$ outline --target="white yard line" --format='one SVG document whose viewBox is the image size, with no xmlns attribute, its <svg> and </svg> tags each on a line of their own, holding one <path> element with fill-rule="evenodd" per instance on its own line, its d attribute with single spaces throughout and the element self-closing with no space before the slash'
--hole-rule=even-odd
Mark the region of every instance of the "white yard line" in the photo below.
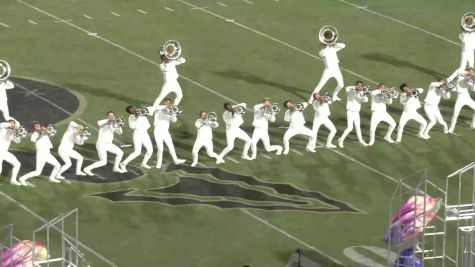
<svg viewBox="0 0 475 267">
<path fill-rule="evenodd" d="M 228 157 L 225 158 L 235 163 L 239 163 L 240 162 L 236 160 L 228 156 Z"/>
<path fill-rule="evenodd" d="M 120 17 L 120 14 L 119 14 L 115 12 L 111 12 L 109 13 L 115 16 Z"/>
<path fill-rule="evenodd" d="M 165 7 L 163 8 L 171 12 L 175 12 L 174 11 L 173 9 L 168 7 Z"/>
<path fill-rule="evenodd" d="M 455 45 L 460 46 L 462 46 L 460 44 L 451 40 L 440 35 L 419 27 L 415 25 L 411 24 L 399 19 L 373 11 L 364 6 L 360 6 L 356 4 L 349 1 L 343 0 L 338 0 L 341 2 L 372 14 L 382 17 L 401 24 L 425 33 L 432 36 L 448 42 Z"/>
<path fill-rule="evenodd" d="M 248 4 L 255 4 L 251 1 L 247 0 L 241 0 L 244 2 Z"/>
<path fill-rule="evenodd" d="M 271 40 L 294 50 L 305 55 L 309 56 L 318 60 L 323 61 L 321 58 L 311 53 L 294 46 L 286 42 L 281 40 L 259 31 L 253 28 L 237 22 L 233 19 L 227 18 L 211 11 L 205 9 L 201 9 L 201 11 L 221 19 L 227 22 L 233 23 L 235 25 L 255 33 Z M 370 82 L 374 84 L 378 84 L 377 82 L 357 73 L 343 67 L 339 68 L 355 76 Z M 198 7 L 193 4 L 183 0 L 176 0 L 182 3 L 191 7 Z"/>
<path fill-rule="evenodd" d="M 225 7 L 229 5 L 226 4 L 221 2 L 217 2 L 217 4 L 218 4 Z"/>
<path fill-rule="evenodd" d="M 270 160 L 271 159 L 273 159 L 271 157 L 265 154 L 262 154 L 263 157 Z"/>
<path fill-rule="evenodd" d="M 196 8 L 194 7 L 189 9 L 192 10 L 205 9 L 210 8 L 206 6 L 207 7 L 197 7 Z"/>
<path fill-rule="evenodd" d="M 147 14 L 147 12 L 141 9 L 137 9 L 137 11 L 143 14 Z"/>
<path fill-rule="evenodd" d="M 0 23 L 0 25 L 6 28 L 10 28 L 8 27 L 10 26 L 4 23 Z"/>
<path fill-rule="evenodd" d="M 301 156 L 305 155 L 304 154 L 294 149 L 291 149 L 291 151 Z"/>
<path fill-rule="evenodd" d="M 32 20 L 28 19 L 27 21 L 32 24 L 37 25 L 38 23 Z"/>
<path fill-rule="evenodd" d="M 93 18 L 85 14 L 83 14 L 83 18 L 84 17 L 90 20 L 93 20 Z"/>
<path fill-rule="evenodd" d="M 70 19 L 66 19 L 64 20 L 57 20 L 53 21 L 56 23 L 65 22 L 67 21 L 71 22 L 74 20 Z"/>
</svg>

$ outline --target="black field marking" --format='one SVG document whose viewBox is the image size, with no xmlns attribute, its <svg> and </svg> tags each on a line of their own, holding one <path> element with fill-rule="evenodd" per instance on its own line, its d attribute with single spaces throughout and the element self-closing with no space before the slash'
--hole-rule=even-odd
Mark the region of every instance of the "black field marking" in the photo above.
<svg viewBox="0 0 475 267">
<path fill-rule="evenodd" d="M 38 120 L 46 124 L 53 124 L 61 121 L 69 117 L 69 115 L 63 112 L 58 112 L 42 100 L 36 97 L 29 92 L 17 87 L 7 91 L 8 101 L 10 116 L 16 119 L 27 128 L 28 131 L 32 131 L 30 126 L 32 121 Z M 10 80 L 38 94 L 52 102 L 57 103 L 61 103 L 62 107 L 71 113 L 76 112 L 79 107 L 79 100 L 71 93 L 63 88 L 43 82 L 35 81 L 27 79 L 12 77 Z M 0 117 L 3 121 L 2 115 Z"/>
<path fill-rule="evenodd" d="M 306 204 L 306 201 L 297 201 L 270 196 L 260 191 L 244 188 L 238 185 L 228 184 L 220 184 L 192 177 L 180 177 L 178 183 L 170 187 L 157 189 L 147 190 L 152 192 L 189 194 L 199 196 L 211 196 L 234 197 L 238 197 L 246 200 L 257 201 L 282 202 L 293 204 Z"/>
</svg>

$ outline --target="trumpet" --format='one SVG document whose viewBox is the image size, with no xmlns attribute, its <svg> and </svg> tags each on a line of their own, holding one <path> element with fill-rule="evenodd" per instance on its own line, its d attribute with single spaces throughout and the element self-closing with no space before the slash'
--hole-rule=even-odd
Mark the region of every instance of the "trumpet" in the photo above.
<svg viewBox="0 0 475 267">
<path fill-rule="evenodd" d="M 233 112 L 239 115 L 241 115 L 245 113 L 245 107 L 240 105 L 237 105 L 239 106 L 235 106 L 233 109 Z"/>
<path fill-rule="evenodd" d="M 147 107 L 141 107 L 136 109 L 135 114 L 138 116 L 142 116 L 146 117 L 150 115 L 149 110 Z"/>
<path fill-rule="evenodd" d="M 20 125 L 18 128 L 14 129 L 12 129 L 12 133 L 14 137 L 21 138 L 22 138 L 26 137 L 28 133 L 24 127 Z"/>
<path fill-rule="evenodd" d="M 182 113 L 182 112 L 181 108 L 177 105 L 173 105 L 173 106 L 169 108 L 167 107 L 165 110 L 166 114 L 172 116 L 172 115 L 176 115 Z"/>
<path fill-rule="evenodd" d="M 9 77 L 11 73 L 11 68 L 9 64 L 4 60 L 0 60 L 0 82 L 6 81 Z"/>
<path fill-rule="evenodd" d="M 206 117 L 206 120 L 211 123 L 214 123 L 218 121 L 217 113 L 215 112 L 209 112 Z"/>
<path fill-rule="evenodd" d="M 278 104 L 279 103 L 273 103 L 271 106 L 266 108 L 265 110 L 265 114 L 269 114 L 271 115 L 276 114 L 280 112 L 280 108 Z"/>
<path fill-rule="evenodd" d="M 174 60 L 179 58 L 181 54 L 182 51 L 181 46 L 179 42 L 174 40 L 168 40 L 163 46 L 161 51 L 159 52 L 167 58 L 171 60 Z"/>
<path fill-rule="evenodd" d="M 112 123 L 112 128 L 117 129 L 121 128 L 125 123 L 124 122 L 123 118 L 121 117 L 116 117 L 116 118 Z"/>
<path fill-rule="evenodd" d="M 41 131 L 41 135 L 45 136 L 52 137 L 57 133 L 57 130 L 55 129 L 53 124 L 49 124 L 48 126 Z"/>
<path fill-rule="evenodd" d="M 461 25 L 464 30 L 468 32 L 470 32 L 475 31 L 475 13 L 473 12 L 468 12 L 464 14 L 461 19 Z"/>
<path fill-rule="evenodd" d="M 88 127 L 87 126 L 85 127 L 79 128 L 77 129 L 77 133 L 81 138 L 86 139 L 87 139 L 92 135 L 91 132 L 90 132 Z"/>
<path fill-rule="evenodd" d="M 295 109 L 296 111 L 300 111 L 300 112 L 304 110 L 305 106 L 303 102 L 300 102 L 295 104 Z"/>
<path fill-rule="evenodd" d="M 399 93 L 397 89 L 393 87 L 391 88 L 384 88 L 386 89 L 382 90 L 382 94 L 385 99 L 393 99 L 398 97 L 399 95 Z"/>
<path fill-rule="evenodd" d="M 328 45 L 333 44 L 337 41 L 338 37 L 338 32 L 336 28 L 332 26 L 328 25 L 326 25 L 321 28 L 319 32 L 319 39 L 321 43 Z"/>
</svg>

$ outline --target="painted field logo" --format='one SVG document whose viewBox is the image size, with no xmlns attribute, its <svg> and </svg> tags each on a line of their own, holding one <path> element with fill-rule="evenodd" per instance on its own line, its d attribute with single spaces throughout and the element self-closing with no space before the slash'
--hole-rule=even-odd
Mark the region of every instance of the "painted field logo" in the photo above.
<svg viewBox="0 0 475 267">
<path fill-rule="evenodd" d="M 225 209 L 234 208 L 249 208 L 266 210 L 287 211 L 332 212 L 359 212 L 348 204 L 328 197 L 319 192 L 305 191 L 288 184 L 271 183 L 259 180 L 254 177 L 237 174 L 216 168 L 199 168 L 182 165 L 170 165 L 166 171 L 180 174 L 177 182 L 169 187 L 148 189 L 137 194 L 134 189 L 128 189 L 94 194 L 93 196 L 104 198 L 112 201 L 143 202 L 150 202 L 176 206 L 191 205 L 208 205 Z"/>
</svg>

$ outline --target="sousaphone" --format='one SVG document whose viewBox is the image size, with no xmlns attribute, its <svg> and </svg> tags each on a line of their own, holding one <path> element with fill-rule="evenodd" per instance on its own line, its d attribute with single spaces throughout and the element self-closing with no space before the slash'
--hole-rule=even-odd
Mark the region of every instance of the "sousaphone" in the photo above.
<svg viewBox="0 0 475 267">
<path fill-rule="evenodd" d="M 461 19 L 461 25 L 465 31 L 466 31 L 470 32 L 475 31 L 475 13 L 473 12 L 468 12 L 464 14 Z"/>
<path fill-rule="evenodd" d="M 181 54 L 182 51 L 181 46 L 179 42 L 175 40 L 169 40 L 164 44 L 160 53 L 170 60 L 174 60 L 179 58 Z"/>
<path fill-rule="evenodd" d="M 321 43 L 329 45 L 329 44 L 333 44 L 337 41 L 338 37 L 338 32 L 336 28 L 332 26 L 328 25 L 322 27 L 319 32 L 319 39 Z"/>
<path fill-rule="evenodd" d="M 9 64 L 5 61 L 4 60 L 0 60 L 0 82 L 2 82 L 8 79 L 11 73 L 11 69 Z"/>
</svg>

